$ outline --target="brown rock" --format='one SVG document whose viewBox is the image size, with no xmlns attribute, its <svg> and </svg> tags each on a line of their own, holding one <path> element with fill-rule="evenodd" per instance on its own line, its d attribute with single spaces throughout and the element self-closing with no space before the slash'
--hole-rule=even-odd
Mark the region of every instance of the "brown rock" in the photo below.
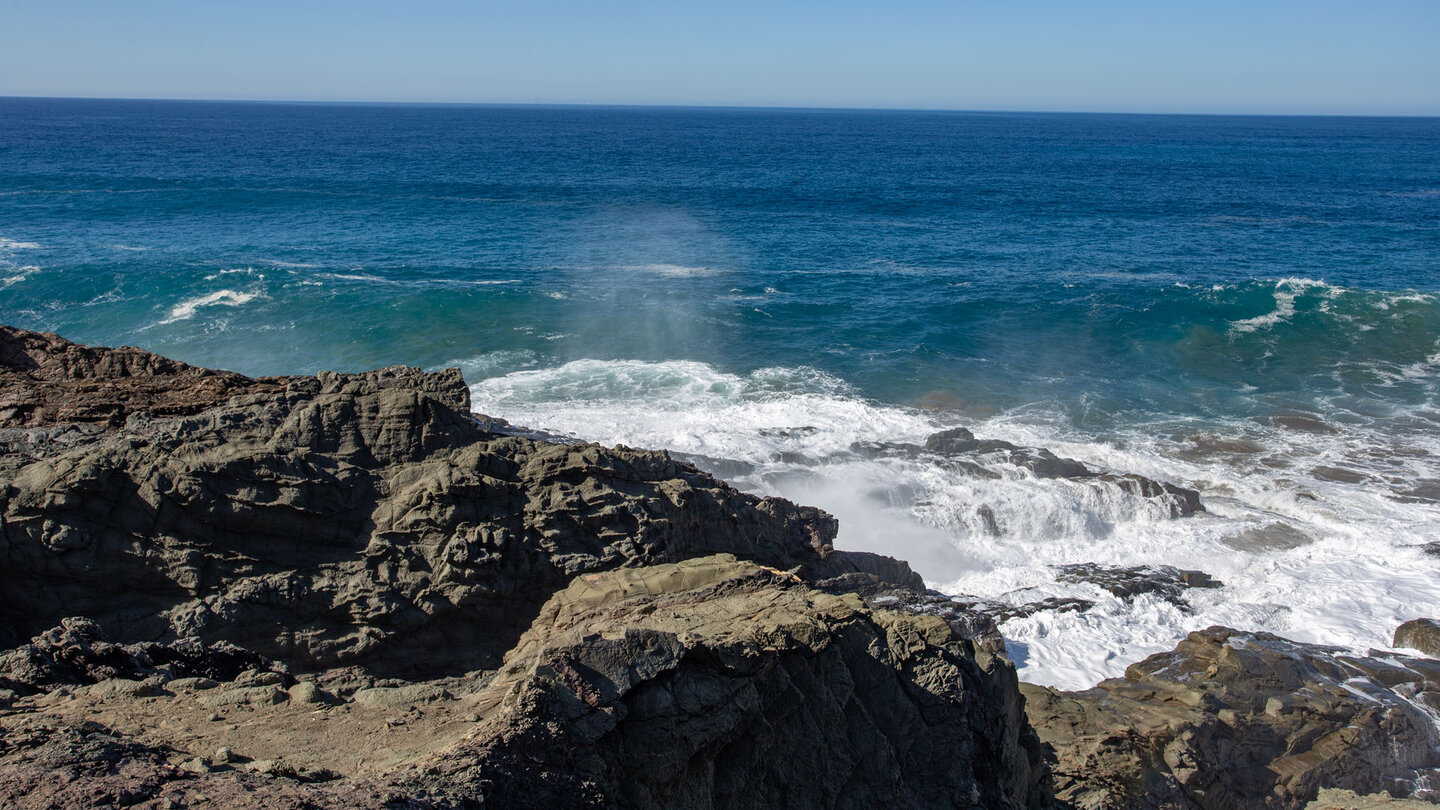
<svg viewBox="0 0 1440 810">
<path fill-rule="evenodd" d="M 579 573 L 660 563 L 727 550 L 786 570 L 800 565 L 818 577 L 871 568 L 913 585 L 919 578 L 902 563 L 834 552 L 835 520 L 819 510 L 741 493 L 663 452 L 562 445 L 486 433 L 469 413 L 469 392 L 457 370 L 431 374 L 398 366 L 373 372 L 276 379 L 255 387 L 229 377 L 225 393 L 244 392 L 192 415 L 142 421 L 67 444 L 39 442 L 1 456 L 15 471 L 0 466 L 0 547 L 7 559 L 6 584 L 0 592 L 1 645 L 15 645 L 68 616 L 86 615 L 119 641 L 137 638 L 222 639 L 306 670 L 361 662 L 379 674 L 432 675 L 495 667 L 548 596 Z M 202 371 L 129 350 L 111 354 L 8 329 L 10 340 L 27 348 L 3 375 L 31 388 L 50 379 L 69 380 L 94 370 L 138 381 L 151 372 L 156 390 Z"/>
<path fill-rule="evenodd" d="M 1396 629 L 1392 646 L 1414 649 L 1431 656 L 1440 657 L 1440 623 L 1432 619 L 1421 618 L 1405 622 Z"/>
<path fill-rule="evenodd" d="M 1299 644 L 1265 633 L 1245 633 L 1218 627 L 1190 634 L 1173 652 L 1156 655 L 1129 668 L 1125 678 L 1108 680 L 1087 691 L 1071 693 L 1025 684 L 1028 718 L 1051 753 L 1057 798 L 1075 808 L 1302 808 L 1324 788 L 1340 788 L 1366 794 L 1383 791 L 1434 799 L 1427 786 L 1440 772 L 1436 727 L 1423 705 L 1440 675 L 1440 667 L 1429 661 L 1402 657 L 1350 657 L 1333 648 Z"/>
<path fill-rule="evenodd" d="M 418 783 L 430 790 L 518 808 L 543 807 L 1042 807 L 1049 801 L 1038 747 L 1023 722 L 1020 697 L 1009 661 L 972 646 L 939 617 L 872 609 L 856 596 L 815 591 L 790 574 L 719 555 L 680 563 L 581 576 L 549 601 L 477 701 L 502 707 L 479 726 L 475 740 L 441 758 Z"/>
</svg>

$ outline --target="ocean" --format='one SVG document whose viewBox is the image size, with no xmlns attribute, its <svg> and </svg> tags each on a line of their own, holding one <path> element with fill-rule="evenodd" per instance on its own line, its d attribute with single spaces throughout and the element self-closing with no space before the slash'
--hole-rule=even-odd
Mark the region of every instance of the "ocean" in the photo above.
<svg viewBox="0 0 1440 810">
<path fill-rule="evenodd" d="M 1082 688 L 1213 623 L 1357 649 L 1387 648 L 1395 625 L 1440 611 L 1440 119 L 1174 116 L 665 108 L 283 104 L 0 99 L 0 321 L 100 345 L 134 345 L 193 363 L 260 375 L 403 364 L 464 369 L 477 411 L 566 438 L 675 450 L 744 489 L 823 507 L 841 518 L 839 546 L 908 558 L 935 589 L 1019 605 L 1053 597 L 1091 600 L 1090 611 L 1042 611 L 1001 626 L 1023 680 Z M 1175 520 L 1150 501 L 1080 480 L 1044 479 L 997 461 L 983 475 L 927 456 L 859 452 L 866 442 L 922 443 L 929 433 L 952 427 L 1200 490 L 1207 513 Z M 1150 593 L 1129 599 L 1057 578 L 1060 565 L 1197 568 L 1225 583 L 1176 603 Z"/>
</svg>

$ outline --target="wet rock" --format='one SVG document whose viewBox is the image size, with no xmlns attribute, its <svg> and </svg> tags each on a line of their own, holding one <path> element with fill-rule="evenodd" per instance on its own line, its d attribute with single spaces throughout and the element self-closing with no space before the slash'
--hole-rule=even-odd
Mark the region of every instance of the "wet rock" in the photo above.
<svg viewBox="0 0 1440 810">
<path fill-rule="evenodd" d="M 970 641 L 993 654 L 1004 654 L 1005 647 L 994 618 L 985 608 L 991 605 L 980 600 L 949 596 L 923 587 L 923 582 L 917 587 L 899 587 L 869 574 L 853 573 L 814 583 L 814 587 L 836 596 L 851 594 L 859 596 L 872 608 L 935 616 L 944 620 L 958 637 Z"/>
<path fill-rule="evenodd" d="M 1409 621 L 1400 625 L 1394 633 L 1393 646 L 1413 649 L 1434 657 L 1440 657 L 1440 623 L 1432 619 L 1423 618 Z"/>
<path fill-rule="evenodd" d="M 1186 607 L 1185 592 L 1191 588 L 1219 588 L 1224 584 L 1199 571 L 1179 569 L 1169 566 L 1106 567 L 1092 563 L 1060 566 L 1056 577 L 1058 582 L 1074 584 L 1086 583 L 1095 585 L 1119 598 L 1130 599 L 1143 594 L 1152 594 L 1177 606 Z"/>
<path fill-rule="evenodd" d="M 472 739 L 417 780 L 483 802 L 503 797 L 515 807 L 837 806 L 923 806 L 1040 807 L 1048 803 L 1037 749 L 1023 727 L 1012 668 L 957 636 L 943 618 L 875 609 L 853 594 L 835 595 L 809 587 L 794 576 L 724 556 L 582 576 L 548 603 L 478 701 L 499 700 L 503 709 L 483 721 Z M 537 786 L 537 771 L 552 778 Z"/>
<path fill-rule="evenodd" d="M 1437 730 L 1420 698 L 1432 688 L 1440 666 L 1431 661 L 1397 656 L 1349 657 L 1337 649 L 1291 642 L 1269 634 L 1240 632 L 1216 627 L 1190 634 L 1173 652 L 1156 655 L 1130 667 L 1124 678 L 1107 680 L 1090 690 L 1068 693 L 1025 683 L 1026 713 L 1050 753 L 1058 800 L 1076 808 L 1303 808 L 1325 787 L 1371 794 L 1383 791 L 1433 800 L 1428 784 L 1440 773 Z"/>
<path fill-rule="evenodd" d="M 974 452 L 980 443 L 971 431 L 962 427 L 958 427 L 935 433 L 926 438 L 925 449 L 930 452 L 946 454 L 962 454 Z"/>
<path fill-rule="evenodd" d="M 1005 603 L 983 600 L 973 603 L 970 609 L 988 616 L 999 624 L 1013 619 L 1024 618 L 1044 612 L 1062 613 L 1073 612 L 1083 612 L 1095 607 L 1095 603 L 1084 599 L 1068 597 L 1048 597 L 1037 601 L 1013 605 Z"/>
<path fill-rule="evenodd" d="M 1163 504 L 1171 517 L 1181 517 L 1204 511 L 1198 491 L 1130 473 L 1096 472 L 1077 460 L 1057 456 L 1047 449 L 1024 447 L 998 440 L 979 440 L 966 428 L 953 428 L 930 435 L 924 447 L 925 451 L 952 458 L 952 464 L 966 465 L 961 469 L 975 468 L 976 477 L 999 478 L 997 473 L 975 463 L 958 461 L 955 457 L 988 457 L 1029 471 L 1038 478 L 1075 480 L 1116 487 L 1129 494 Z M 910 446 L 873 444 L 862 449 L 873 456 L 902 452 Z"/>
<path fill-rule="evenodd" d="M 1321 465 L 1311 469 L 1311 475 L 1321 480 L 1352 484 L 1358 484 L 1370 480 L 1368 476 L 1361 472 L 1345 468 Z"/>
<path fill-rule="evenodd" d="M 1440 503 L 1440 480 L 1434 479 L 1420 479 L 1407 488 L 1399 491 L 1392 496 L 1398 501 L 1410 503 Z"/>
</svg>

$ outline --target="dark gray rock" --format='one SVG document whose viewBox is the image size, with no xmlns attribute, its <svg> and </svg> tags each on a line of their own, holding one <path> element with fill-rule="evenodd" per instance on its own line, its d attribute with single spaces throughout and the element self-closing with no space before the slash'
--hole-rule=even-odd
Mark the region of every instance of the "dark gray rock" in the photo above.
<svg viewBox="0 0 1440 810">
<path fill-rule="evenodd" d="M 106 642 L 98 625 L 91 620 L 77 617 L 63 620 L 60 625 L 33 638 L 28 644 L 0 653 L 0 687 L 25 695 L 50 691 L 61 686 L 92 684 L 113 679 L 145 680 L 158 678 L 162 682 L 177 678 L 202 678 L 220 681 L 234 679 L 247 672 L 265 674 L 271 683 L 284 683 L 288 678 L 284 666 L 226 642 L 205 643 L 191 637 L 166 644 L 146 642 L 123 645 Z"/>
<path fill-rule="evenodd" d="M 1218 588 L 1224 585 L 1203 572 L 1166 566 L 1107 567 L 1091 563 L 1059 566 L 1056 580 L 1063 583 L 1086 583 L 1093 584 L 1122 599 L 1130 599 L 1143 594 L 1152 594 L 1177 606 L 1186 607 L 1185 592 L 1191 588 Z"/>
<path fill-rule="evenodd" d="M 1164 505 L 1173 519 L 1205 511 L 1197 491 L 1130 473 L 1101 472 L 1092 470 L 1080 461 L 1058 456 L 1046 449 L 1025 447 L 998 440 L 979 440 L 966 428 L 953 428 L 933 434 L 926 440 L 924 451 L 951 458 L 953 466 L 966 470 L 973 470 L 976 477 L 999 478 L 998 474 L 973 461 L 964 461 L 964 457 L 986 457 L 1028 470 L 1038 478 L 1086 481 L 1105 486 L 1114 486 L 1131 495 L 1153 500 Z M 871 457 L 902 455 L 914 446 L 872 443 L 864 446 L 852 446 L 852 451 Z"/>
</svg>

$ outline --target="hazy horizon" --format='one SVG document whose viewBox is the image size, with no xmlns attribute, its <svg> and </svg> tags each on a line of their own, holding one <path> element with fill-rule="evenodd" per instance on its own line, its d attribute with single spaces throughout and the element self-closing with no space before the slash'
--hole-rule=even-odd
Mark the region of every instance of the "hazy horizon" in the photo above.
<svg viewBox="0 0 1440 810">
<path fill-rule="evenodd" d="M 1206 112 L 1160 112 L 1133 110 L 1035 109 L 971 109 L 932 107 L 853 107 L 796 105 L 558 102 L 427 101 L 391 99 L 357 100 L 352 99 L 152 97 L 108 96 L 52 96 L 0 95 L 0 101 L 75 101 L 224 104 L 343 106 L 546 108 L 578 108 L 617 109 L 812 112 L 941 113 L 987 115 L 1057 115 L 1216 117 L 1330 118 L 1440 118 L 1440 114 L 1330 113 Z"/>
<path fill-rule="evenodd" d="M 59 5 L 20 0 L 0 7 L 0 22 L 17 35 L 0 55 L 0 96 L 238 101 L 508 104 L 1183 114 L 1440 116 L 1440 56 L 1432 41 L 1440 26 L 1440 4 L 1415 0 L 1382 0 L 1370 3 L 1277 1 L 1257 7 L 1234 0 L 1179 6 L 1115 0 L 1073 8 L 1033 0 L 1003 6 L 906 0 L 881 10 L 854 1 L 830 4 L 737 2 L 717 10 L 635 0 L 596 6 L 542 0 L 528 5 L 436 2 L 415 8 L 321 0 L 296 5 L 264 0 L 241 8 L 144 0 L 122 5 L 86 0 Z"/>
</svg>

